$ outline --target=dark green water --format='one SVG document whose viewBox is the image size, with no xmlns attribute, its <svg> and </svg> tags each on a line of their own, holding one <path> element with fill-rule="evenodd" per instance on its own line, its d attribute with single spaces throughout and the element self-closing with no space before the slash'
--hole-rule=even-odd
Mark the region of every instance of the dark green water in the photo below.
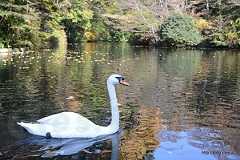
<svg viewBox="0 0 240 160">
<path fill-rule="evenodd" d="M 118 45 L 114 44 L 89 44 L 84 45 L 79 49 L 64 51 L 42 51 L 16 55 L 0 58 L 0 159 L 41 159 L 45 157 L 52 157 L 54 153 L 65 153 L 65 156 L 55 155 L 54 159 L 120 159 L 129 160 L 142 159 L 161 159 L 173 160 L 177 159 L 226 160 L 235 160 L 240 159 L 240 51 L 201 51 L 180 49 L 176 50 L 170 50 L 149 48 L 131 47 L 125 44 Z M 125 76 L 131 85 L 130 87 L 118 86 L 118 98 L 120 103 L 121 127 L 121 133 L 95 140 L 67 139 L 47 139 L 30 135 L 15 123 L 19 121 L 34 121 L 45 116 L 64 111 L 72 111 L 80 113 L 100 125 L 109 125 L 111 115 L 108 101 L 105 80 L 112 73 L 119 73 Z"/>
</svg>

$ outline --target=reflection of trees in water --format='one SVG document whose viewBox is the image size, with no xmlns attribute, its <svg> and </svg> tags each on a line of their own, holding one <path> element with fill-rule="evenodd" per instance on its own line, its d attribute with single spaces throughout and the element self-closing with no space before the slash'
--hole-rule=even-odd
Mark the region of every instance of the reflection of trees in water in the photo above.
<svg viewBox="0 0 240 160">
<path fill-rule="evenodd" d="M 161 121 L 160 110 L 157 108 L 145 107 L 141 107 L 138 112 L 137 115 L 137 120 L 138 122 L 136 128 L 133 129 L 128 132 L 127 130 L 125 134 L 122 138 L 121 141 L 121 159 L 131 160 L 136 159 L 143 159 L 146 154 L 150 151 L 152 151 L 159 145 L 159 141 L 155 138 L 156 134 L 161 128 Z"/>
<path fill-rule="evenodd" d="M 131 48 L 127 46 L 120 47 L 111 45 L 105 45 L 87 44 L 79 51 L 71 53 L 67 53 L 71 58 L 66 57 L 66 51 L 53 53 L 33 53 L 33 56 L 28 55 L 18 58 L 21 60 L 15 63 L 16 67 L 12 65 L 1 71 L 5 72 L 6 76 L 0 78 L 0 82 L 5 78 L 4 85 L 0 86 L 1 110 L 12 115 L 16 115 L 25 119 L 30 120 L 64 110 L 80 112 L 85 116 L 89 117 L 100 124 L 105 124 L 111 120 L 106 118 L 110 116 L 109 108 L 105 86 L 105 82 L 108 75 L 113 72 L 117 72 L 121 73 L 130 79 L 131 87 L 127 88 L 119 87 L 118 90 L 119 102 L 125 104 L 129 102 L 141 104 L 148 106 L 158 106 L 164 113 L 161 118 L 166 119 L 169 128 L 176 130 L 193 127 L 197 125 L 204 125 L 211 126 L 225 130 L 226 135 L 229 135 L 228 141 L 238 152 L 240 148 L 237 142 L 239 131 L 239 112 L 240 100 L 238 99 L 240 95 L 240 70 L 239 55 L 228 53 L 220 53 L 208 54 L 196 51 L 188 51 L 184 50 L 168 51 L 137 48 Z M 66 98 L 72 96 L 75 98 L 67 100 Z M 133 135 L 138 133 L 133 129 Z M 150 111 L 145 110 L 144 112 L 151 112 L 151 108 Z M 127 116 L 122 113 L 122 117 Z M 12 60 L 18 59 L 17 57 Z"/>
<path fill-rule="evenodd" d="M 239 135 L 240 130 L 239 121 L 240 110 L 239 108 L 240 104 L 238 101 L 240 95 L 239 90 L 240 72 L 240 67 L 239 60 L 240 56 L 238 54 L 224 53 L 217 53 L 211 54 L 205 53 L 202 58 L 201 67 L 198 73 L 194 75 L 193 80 L 192 95 L 187 98 L 188 103 L 190 104 L 189 108 L 192 107 L 196 108 L 196 113 L 192 115 L 192 120 L 196 123 L 201 125 L 213 127 L 221 130 L 226 138 L 226 143 L 230 143 L 233 148 L 233 151 L 240 152 L 240 145 L 235 142 L 240 138 Z"/>
<path fill-rule="evenodd" d="M 34 120 L 42 116 L 42 112 L 46 112 L 45 108 L 50 106 L 54 108 L 54 104 L 49 96 L 49 84 L 46 78 L 46 70 L 42 70 L 38 67 L 42 65 L 38 61 L 39 53 L 33 54 L 27 53 L 24 55 L 13 55 L 11 60 L 8 62 L 10 66 L 6 66 L 8 70 L 7 70 L 6 74 L 9 76 L 0 76 L 1 82 L 4 78 L 4 81 L 0 83 L 0 107 L 1 113 L 4 113 L 4 116 L 1 116 L 2 122 L 0 127 L 5 129 L 1 133 L 2 141 L 3 145 L 5 141 L 4 134 L 7 134 L 13 141 L 16 137 L 21 136 L 21 132 L 19 132 L 19 128 L 16 127 L 16 121 L 21 119 L 30 120 Z M 10 139 L 6 139 L 6 143 L 9 143 Z"/>
<path fill-rule="evenodd" d="M 196 103 L 198 107 L 202 107 L 203 111 L 212 112 L 212 116 L 216 116 L 216 122 L 228 123 L 229 119 L 230 118 L 235 115 L 236 112 L 240 112 L 234 105 L 238 105 L 236 100 L 240 97 L 238 82 L 240 80 L 239 75 L 240 64 L 238 63 L 239 55 L 235 54 L 232 55 L 228 53 L 228 56 L 222 53 L 223 54 L 215 54 L 212 56 L 207 55 L 203 57 L 202 66 L 204 69 L 200 70 L 202 74 L 198 74 L 193 78 L 195 82 L 197 81 L 193 87 L 193 91 L 195 96 L 199 96 L 197 98 L 193 97 L 198 101 L 193 101 L 193 103 Z M 215 124 L 218 125 L 218 123 Z M 227 124 L 222 124 L 225 125 Z"/>
<path fill-rule="evenodd" d="M 95 56 L 95 51 L 96 45 L 92 43 L 88 43 L 80 51 L 74 52 L 78 54 L 76 54 L 68 55 L 73 57 L 74 60 L 70 62 L 68 67 L 70 68 L 69 70 L 70 74 L 68 78 L 72 80 L 72 85 L 74 89 L 75 93 L 75 95 L 80 102 L 81 108 L 81 110 L 79 110 L 84 116 L 88 117 L 92 120 L 104 117 L 102 115 L 101 109 L 106 107 L 106 92 L 104 86 L 105 88 L 105 79 L 103 79 L 107 77 L 99 77 L 98 74 L 101 74 L 101 69 L 102 67 L 97 65 L 94 61 Z"/>
<path fill-rule="evenodd" d="M 192 77 L 197 71 L 199 69 L 202 56 L 202 52 L 198 51 L 190 50 L 177 49 L 179 50 L 172 50 L 174 51 L 168 50 L 163 50 L 159 53 L 161 58 L 162 59 L 159 58 L 160 69 L 164 72 L 168 74 L 172 77 L 184 77 L 186 80 L 187 81 L 191 80 Z"/>
<path fill-rule="evenodd" d="M 49 92 L 48 88 L 49 87 L 40 89 L 39 86 L 45 85 L 46 81 L 42 77 L 46 75 L 45 70 L 40 70 L 39 68 L 39 64 L 35 58 L 39 55 L 33 54 L 31 58 L 30 55 L 26 53 L 26 55 L 16 55 L 12 57 L 13 59 L 11 63 L 11 66 L 7 67 L 10 69 L 8 74 L 11 75 L 4 83 L 4 86 L 0 88 L 7 91 L 3 92 L 7 95 L 3 98 L 2 102 L 6 103 L 6 107 L 7 107 L 5 111 L 9 111 L 11 113 L 13 112 L 26 117 L 29 117 L 29 111 L 32 112 L 33 110 L 37 113 L 40 113 L 37 111 L 41 110 L 42 105 L 41 104 L 42 99 L 40 95 L 44 95 L 44 96 L 48 97 L 48 92 Z M 15 110 L 11 111 L 11 108 Z M 4 96 L 2 93 L 1 96 Z M 8 101 L 11 103 L 7 103 Z M 45 84 L 40 84 L 43 83 Z M 23 111 L 18 111 L 21 110 Z"/>
<path fill-rule="evenodd" d="M 193 77 L 193 81 L 195 82 L 194 88 L 195 92 L 200 92 L 200 93 L 204 91 L 207 96 L 206 97 L 207 103 L 215 103 L 222 102 L 231 103 L 235 100 L 239 98 L 240 94 L 239 89 L 239 83 L 238 83 L 240 80 L 239 76 L 240 74 L 239 69 L 240 71 L 240 66 L 239 61 L 240 57 L 238 54 L 224 53 L 219 53 L 207 54 L 207 53 L 203 55 L 201 63 L 201 67 L 198 73 Z M 203 82 L 205 83 L 200 83 Z"/>
</svg>

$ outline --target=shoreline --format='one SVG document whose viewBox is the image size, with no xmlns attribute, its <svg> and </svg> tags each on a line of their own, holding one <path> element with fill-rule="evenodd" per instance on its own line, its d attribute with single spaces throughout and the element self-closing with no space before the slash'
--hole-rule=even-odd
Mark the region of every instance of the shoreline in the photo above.
<svg viewBox="0 0 240 160">
<path fill-rule="evenodd" d="M 185 45 L 179 46 L 162 46 L 158 44 L 151 44 L 147 45 L 141 44 L 136 44 L 128 42 L 124 42 L 126 43 L 130 45 L 130 46 L 147 48 L 152 47 L 162 49 L 178 49 L 195 50 L 225 50 L 240 51 L 240 47 L 223 47 L 221 46 L 217 47 L 210 46 L 212 47 L 196 46 L 183 46 Z M 0 57 L 4 56 L 8 56 L 10 54 L 22 54 L 27 50 L 24 48 L 0 48 Z M 94 42 L 83 42 L 86 43 L 107 43 L 112 44 L 121 43 L 123 42 L 111 42 L 98 41 Z M 71 44 L 69 43 L 67 43 L 67 46 L 71 46 L 70 49 L 72 48 Z M 50 49 L 51 51 L 51 48 L 44 48 L 46 49 Z"/>
</svg>

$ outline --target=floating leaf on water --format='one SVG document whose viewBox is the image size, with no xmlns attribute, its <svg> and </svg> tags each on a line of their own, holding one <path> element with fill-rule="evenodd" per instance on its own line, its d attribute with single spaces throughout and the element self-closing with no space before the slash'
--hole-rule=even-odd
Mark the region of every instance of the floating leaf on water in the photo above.
<svg viewBox="0 0 240 160">
<path fill-rule="evenodd" d="M 70 96 L 65 99 L 69 100 L 74 99 L 74 97 L 72 96 Z"/>
</svg>

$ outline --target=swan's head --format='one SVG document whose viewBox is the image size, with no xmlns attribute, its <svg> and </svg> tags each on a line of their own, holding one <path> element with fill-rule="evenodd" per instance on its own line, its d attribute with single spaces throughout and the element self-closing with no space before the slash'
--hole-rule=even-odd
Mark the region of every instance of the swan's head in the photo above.
<svg viewBox="0 0 240 160">
<path fill-rule="evenodd" d="M 129 86 L 129 85 L 128 81 L 127 83 L 125 79 L 122 75 L 117 74 L 113 74 L 110 76 L 109 77 L 107 80 L 107 84 L 108 83 L 115 85 L 120 84 L 127 86 Z"/>
</svg>

